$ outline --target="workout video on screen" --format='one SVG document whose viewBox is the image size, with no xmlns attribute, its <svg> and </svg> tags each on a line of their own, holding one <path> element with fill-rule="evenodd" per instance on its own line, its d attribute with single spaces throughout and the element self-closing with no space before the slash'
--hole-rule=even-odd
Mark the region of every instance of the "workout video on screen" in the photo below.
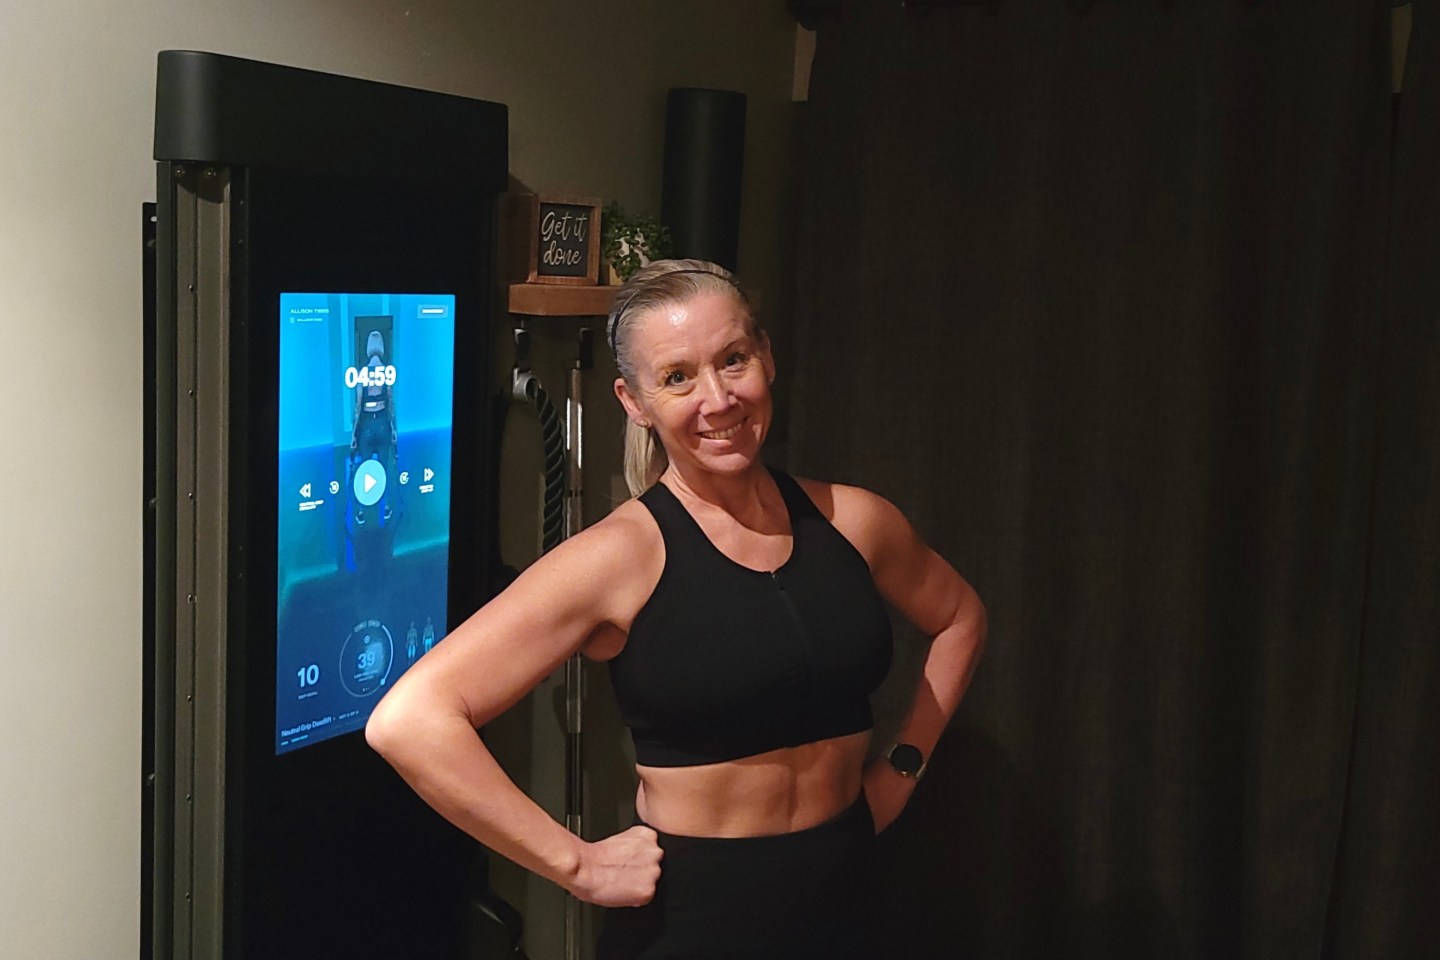
<svg viewBox="0 0 1440 960">
<path fill-rule="evenodd" d="M 375 704 L 394 681 L 443 637 L 446 624 L 454 345 L 454 295 L 445 294 L 282 293 L 280 303 L 279 441 L 278 455 L 276 753 L 282 753 L 362 728 Z"/>
</svg>

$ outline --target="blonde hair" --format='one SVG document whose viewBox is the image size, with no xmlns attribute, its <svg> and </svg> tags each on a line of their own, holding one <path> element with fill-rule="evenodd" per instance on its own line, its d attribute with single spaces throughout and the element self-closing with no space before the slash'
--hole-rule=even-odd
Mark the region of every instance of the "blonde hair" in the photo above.
<svg viewBox="0 0 1440 960">
<path fill-rule="evenodd" d="M 635 359 L 631 351 L 629 334 L 636 319 L 659 307 L 683 303 L 703 292 L 724 292 L 733 295 L 745 306 L 753 336 L 761 333 L 748 299 L 731 273 L 719 265 L 702 260 L 680 259 L 654 261 L 633 274 L 620 289 L 607 325 L 607 336 L 620 374 L 627 384 L 636 388 Z M 631 496 L 638 496 L 655 483 L 668 466 L 668 457 L 654 429 L 640 426 L 627 417 L 624 442 L 624 477 Z"/>
</svg>

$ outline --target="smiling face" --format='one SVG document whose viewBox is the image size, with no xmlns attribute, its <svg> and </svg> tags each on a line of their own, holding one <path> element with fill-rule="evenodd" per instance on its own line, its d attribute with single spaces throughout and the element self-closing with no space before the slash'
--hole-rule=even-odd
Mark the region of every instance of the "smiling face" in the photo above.
<svg viewBox="0 0 1440 960">
<path fill-rule="evenodd" d="M 615 391 L 630 418 L 638 424 L 654 427 L 673 467 L 684 475 L 697 471 L 729 475 L 741 474 L 759 461 L 759 453 L 772 419 L 770 385 L 775 373 L 767 338 L 756 334 L 748 310 L 739 297 L 725 291 L 703 291 L 683 301 L 661 305 L 636 318 L 628 337 L 634 370 L 632 380 L 616 379 Z"/>
</svg>

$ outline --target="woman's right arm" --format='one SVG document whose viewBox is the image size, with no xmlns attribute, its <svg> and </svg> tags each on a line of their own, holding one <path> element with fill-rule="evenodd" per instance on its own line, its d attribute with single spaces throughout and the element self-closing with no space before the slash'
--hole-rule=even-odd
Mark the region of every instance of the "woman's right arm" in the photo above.
<svg viewBox="0 0 1440 960">
<path fill-rule="evenodd" d="M 636 905 L 649 901 L 659 874 L 660 853 L 653 830 L 639 826 L 591 844 L 570 833 L 510 781 L 475 731 L 514 704 L 575 652 L 601 623 L 628 622 L 647 594 L 644 534 L 633 521 L 613 515 L 537 560 L 505 591 L 462 624 L 404 674 L 376 708 L 366 727 L 366 739 L 434 809 L 485 846 L 559 885 L 584 900 L 610 906 Z"/>
</svg>

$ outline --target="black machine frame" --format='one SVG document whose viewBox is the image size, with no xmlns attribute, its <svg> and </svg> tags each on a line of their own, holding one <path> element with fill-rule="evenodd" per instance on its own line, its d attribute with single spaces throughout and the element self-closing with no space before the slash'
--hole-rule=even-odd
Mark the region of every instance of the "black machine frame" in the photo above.
<svg viewBox="0 0 1440 960">
<path fill-rule="evenodd" d="M 477 846 L 429 811 L 355 734 L 275 756 L 275 633 L 279 294 L 287 291 L 454 292 L 456 324 L 448 629 L 484 602 L 494 538 L 489 320 L 498 314 L 494 260 L 497 198 L 506 186 L 508 118 L 503 105 L 199 52 L 167 51 L 159 55 L 155 139 L 157 167 L 153 312 L 147 310 L 147 425 L 145 851 L 141 953 L 155 958 L 456 956 L 465 937 L 464 896 L 484 886 L 484 860 Z M 385 835 L 356 839 L 364 824 L 385 824 Z"/>
</svg>

